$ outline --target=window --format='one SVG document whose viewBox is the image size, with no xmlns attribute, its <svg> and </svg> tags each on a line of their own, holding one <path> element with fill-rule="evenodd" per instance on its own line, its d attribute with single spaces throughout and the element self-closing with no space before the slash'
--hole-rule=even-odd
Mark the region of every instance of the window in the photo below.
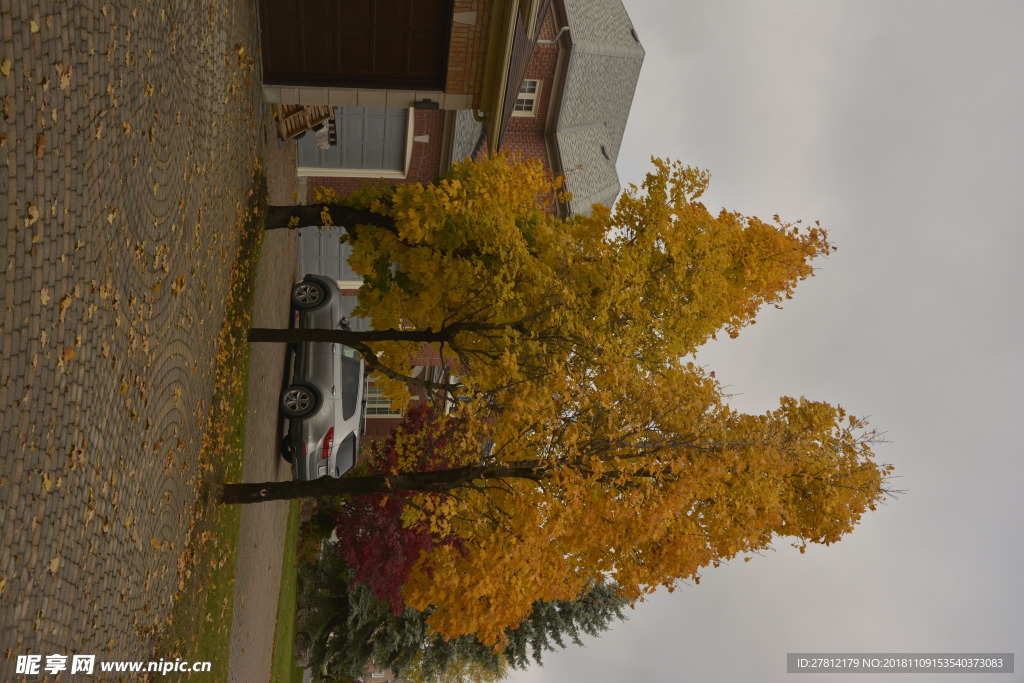
<svg viewBox="0 0 1024 683">
<path fill-rule="evenodd" d="M 352 358 L 345 354 L 341 358 L 342 366 L 341 388 L 343 413 L 343 419 L 347 421 L 354 416 L 358 405 L 360 383 L 362 378 L 360 373 L 361 359 Z"/>
<path fill-rule="evenodd" d="M 532 79 L 528 79 L 523 81 L 513 109 L 513 116 L 535 116 L 537 108 L 537 102 L 541 88 L 541 81 Z"/>
<path fill-rule="evenodd" d="M 366 387 L 366 417 L 386 417 L 401 416 L 403 413 L 393 411 L 391 407 L 391 400 L 382 394 L 379 387 L 371 384 Z"/>
</svg>

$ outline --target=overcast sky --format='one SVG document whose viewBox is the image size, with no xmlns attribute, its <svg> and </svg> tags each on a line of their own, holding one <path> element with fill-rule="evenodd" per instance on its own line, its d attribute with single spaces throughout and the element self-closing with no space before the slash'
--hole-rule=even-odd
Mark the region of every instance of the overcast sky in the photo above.
<svg viewBox="0 0 1024 683">
<path fill-rule="evenodd" d="M 804 556 L 783 542 L 772 553 L 705 573 L 700 585 L 654 596 L 602 638 L 545 658 L 545 666 L 512 676 L 514 683 L 669 681 L 793 681 L 786 673 L 786 652 L 1013 652 L 1024 658 L 1024 502 L 1023 418 L 1024 254 L 1024 2 L 969 0 L 624 0 L 647 54 L 618 163 L 623 182 L 641 182 L 652 154 L 710 169 L 713 181 L 704 203 L 756 215 L 821 221 L 839 248 L 781 311 L 768 310 L 736 340 L 717 341 L 697 358 L 737 394 L 732 404 L 751 413 L 774 407 L 780 395 L 801 395 L 840 404 L 886 431 L 890 442 L 877 448 L 880 461 L 895 464 L 905 495 L 866 517 L 856 531 L 836 546 L 810 548 Z M 977 680 L 969 676 L 811 675 L 797 681 Z M 1016 674 L 984 676 L 990 681 L 1024 681 L 1024 662 L 1017 661 Z"/>
</svg>

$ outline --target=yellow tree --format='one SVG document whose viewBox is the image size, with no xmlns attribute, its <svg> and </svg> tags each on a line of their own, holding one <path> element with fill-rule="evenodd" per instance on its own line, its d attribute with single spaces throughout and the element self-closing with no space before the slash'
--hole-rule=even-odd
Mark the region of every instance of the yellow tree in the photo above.
<svg viewBox="0 0 1024 683">
<path fill-rule="evenodd" d="M 402 440 L 405 455 L 390 474 L 301 482 L 227 486 L 226 499 L 235 502 L 310 494 L 379 493 L 404 501 L 409 525 L 425 519 L 440 539 L 455 534 L 463 540 L 459 546 L 439 545 L 419 559 L 402 591 L 407 606 L 433 612 L 427 623 L 446 637 L 473 634 L 484 643 L 500 643 L 505 629 L 527 617 L 535 600 L 574 600 L 589 581 L 612 579 L 624 596 L 634 598 L 682 579 L 699 577 L 700 568 L 768 547 L 776 536 L 791 537 L 799 545 L 835 542 L 886 494 L 885 480 L 890 468 L 874 464 L 871 446 L 877 435 L 841 408 L 802 399 L 782 398 L 779 407 L 760 416 L 738 413 L 725 406 L 718 383 L 694 366 L 671 364 L 655 373 L 637 373 L 629 360 L 565 380 L 556 396 L 532 386 L 530 391 L 510 390 L 499 398 L 502 409 L 470 403 L 455 417 L 438 416 L 436 424 Z M 451 468 L 427 472 L 411 471 L 426 449 L 444 447 Z"/>
<path fill-rule="evenodd" d="M 609 576 L 626 596 L 637 598 L 661 585 L 671 587 L 680 579 L 699 579 L 700 568 L 769 547 L 775 537 L 791 537 L 801 548 L 809 542 L 830 544 L 852 529 L 862 514 L 885 496 L 888 467 L 874 464 L 871 446 L 878 435 L 840 408 L 804 399 L 782 398 L 779 407 L 762 415 L 739 414 L 724 405 L 719 385 L 695 367 L 678 365 L 644 376 L 623 363 L 569 384 L 552 405 L 521 395 L 506 402 L 508 410 L 480 427 L 495 444 L 479 462 L 492 464 L 494 476 L 480 477 L 446 493 L 451 506 L 409 511 L 447 520 L 435 526 L 463 537 L 467 552 L 441 546 L 422 558 L 402 591 L 408 605 L 421 609 L 431 604 L 436 610 L 428 623 L 448 636 L 469 632 L 486 642 L 500 642 L 502 624 L 515 623 L 529 613 L 530 599 L 572 599 L 586 581 Z"/>
<path fill-rule="evenodd" d="M 409 525 L 425 519 L 440 538 L 454 533 L 464 542 L 458 547 L 439 544 L 416 563 L 402 592 L 407 606 L 432 611 L 430 626 L 448 637 L 472 633 L 483 642 L 499 644 L 505 628 L 520 623 L 535 600 L 574 600 L 589 581 L 611 578 L 626 597 L 636 598 L 685 578 L 698 578 L 701 568 L 765 548 L 779 535 L 798 544 L 835 542 L 884 496 L 887 467 L 873 463 L 871 446 L 877 435 L 837 406 L 800 399 L 782 399 L 778 408 L 758 416 L 731 411 L 713 377 L 679 361 L 721 330 L 733 336 L 766 304 L 780 304 L 812 270 L 810 261 L 833 250 L 823 230 L 722 212 L 713 215 L 698 200 L 708 184 L 707 173 L 659 159 L 640 187 L 629 187 L 613 209 L 596 206 L 589 217 L 556 218 L 543 209 L 560 187 L 538 165 L 499 157 L 457 166 L 438 183 L 371 191 L 304 210 L 345 224 L 353 249 L 352 266 L 364 277 L 358 311 L 373 321 L 373 332 L 253 330 L 253 340 L 329 340 L 352 345 L 399 390 L 413 353 L 429 341 L 462 365 L 460 394 L 470 399 L 457 413 L 401 441 L 408 455 L 391 473 L 314 481 L 225 485 L 223 501 L 236 504 L 308 496 L 378 493 L 404 502 Z M 418 471 L 416 465 L 430 448 L 445 448 L 446 470 Z M 287 226 L 291 208 L 277 210 L 275 220 Z"/>
<path fill-rule="evenodd" d="M 539 162 L 498 156 L 457 165 L 437 183 L 370 189 L 345 198 L 307 207 L 272 207 L 270 227 L 315 223 L 343 223 L 353 250 L 350 265 L 364 278 L 356 314 L 371 319 L 373 331 L 253 329 L 252 341 L 336 341 L 358 349 L 379 375 L 392 380 L 389 393 L 400 395 L 411 374 L 409 360 L 424 343 L 436 343 L 443 355 L 461 366 L 460 379 L 466 392 L 486 392 L 512 383 L 560 377 L 566 365 L 593 365 L 626 352 L 643 368 L 656 368 L 666 360 L 684 356 L 722 329 L 733 335 L 752 320 L 759 307 L 788 298 L 798 282 L 813 273 L 810 260 L 831 250 L 825 231 L 817 227 L 806 230 L 776 219 L 771 223 L 725 211 L 713 216 L 698 200 L 709 182 L 706 172 L 658 159 L 640 187 L 629 186 L 613 209 L 596 205 L 591 216 L 556 217 L 547 210 L 560 190 L 560 181 L 546 174 Z"/>
</svg>

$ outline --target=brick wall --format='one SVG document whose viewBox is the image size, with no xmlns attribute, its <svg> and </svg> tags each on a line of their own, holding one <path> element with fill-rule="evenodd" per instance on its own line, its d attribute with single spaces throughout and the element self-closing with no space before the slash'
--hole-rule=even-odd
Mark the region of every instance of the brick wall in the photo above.
<svg viewBox="0 0 1024 683">
<path fill-rule="evenodd" d="M 475 23 L 473 25 L 454 23 L 452 29 L 445 92 L 455 94 L 467 94 L 472 96 L 472 108 L 479 108 L 486 60 L 492 11 L 493 0 L 454 0 L 454 13 L 476 11 Z"/>
<path fill-rule="evenodd" d="M 313 189 L 317 187 L 327 187 L 335 190 L 343 196 L 369 184 L 396 184 L 412 182 L 429 183 L 436 179 L 440 164 L 445 112 L 440 110 L 415 110 L 414 131 L 415 136 L 429 135 L 429 142 L 413 142 L 414 146 L 407 179 L 344 178 L 312 176 L 308 178 L 306 203 L 314 203 Z"/>
<path fill-rule="evenodd" d="M 558 44 L 546 45 L 538 44 L 535 48 L 524 78 L 541 80 L 542 85 L 535 116 L 512 116 L 502 142 L 503 151 L 520 151 L 524 156 L 541 159 L 546 169 L 551 170 L 545 138 L 545 128 L 552 99 L 552 94 L 559 49 Z M 554 12 L 550 10 L 542 23 L 538 38 L 548 40 L 553 38 L 557 30 L 553 16 Z"/>
<path fill-rule="evenodd" d="M 364 442 L 368 443 L 372 441 L 381 442 L 385 441 L 404 419 L 403 417 L 371 417 L 367 416 L 365 424 Z M 359 455 L 359 463 L 363 464 L 363 456 L 370 450 L 361 448 Z"/>
</svg>

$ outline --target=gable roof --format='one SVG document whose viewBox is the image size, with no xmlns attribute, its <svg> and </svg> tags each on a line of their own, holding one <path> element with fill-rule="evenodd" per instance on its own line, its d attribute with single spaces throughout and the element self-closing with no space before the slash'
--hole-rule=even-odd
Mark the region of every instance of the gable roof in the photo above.
<svg viewBox="0 0 1024 683">
<path fill-rule="evenodd" d="M 593 203 L 612 205 L 622 188 L 615 166 L 645 53 L 621 0 L 553 0 L 559 34 L 565 56 L 556 79 L 557 94 L 546 132 L 553 171 L 565 175 L 567 188 L 574 198 L 559 211 L 589 214 Z M 468 111 L 457 113 L 452 130 L 451 162 L 475 156 L 486 139 L 489 149 L 495 149 L 508 124 L 515 99 L 537 40 L 537 33 L 528 39 L 519 20 L 512 43 L 515 48 L 510 56 L 501 117 L 483 123 Z M 539 0 L 536 5 L 540 18 L 547 14 L 550 0 Z"/>
<path fill-rule="evenodd" d="M 622 188 L 615 166 L 645 53 L 621 0 L 560 0 L 567 28 L 569 46 L 561 102 L 553 133 L 567 189 L 574 195 L 568 207 L 570 213 L 590 213 L 591 204 L 598 202 L 611 205 Z"/>
</svg>

